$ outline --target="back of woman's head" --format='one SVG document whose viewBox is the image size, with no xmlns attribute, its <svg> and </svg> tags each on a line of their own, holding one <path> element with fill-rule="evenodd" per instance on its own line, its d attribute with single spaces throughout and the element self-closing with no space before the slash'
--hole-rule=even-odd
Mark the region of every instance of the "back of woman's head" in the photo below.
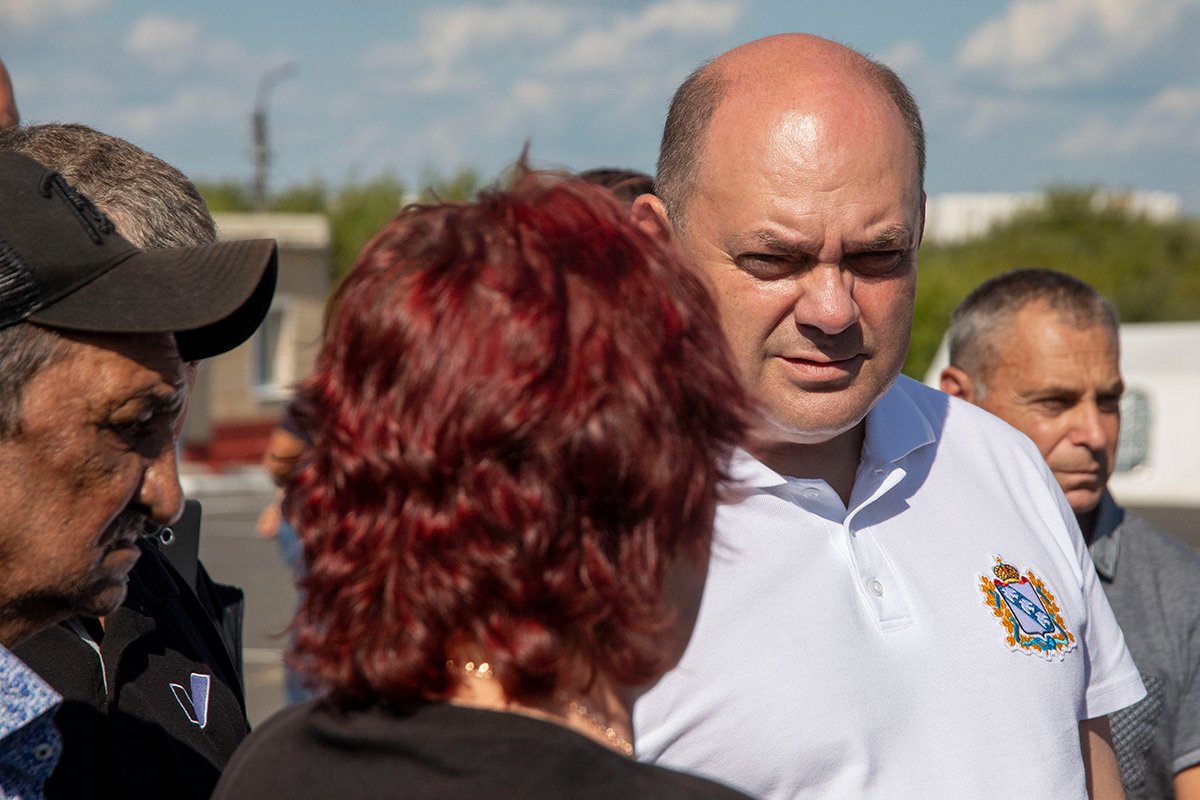
<svg viewBox="0 0 1200 800">
<path fill-rule="evenodd" d="M 487 192 L 476 202 L 407 208 L 366 246 L 342 288 L 315 374 L 302 389 L 305 424 L 314 441 L 314 457 L 293 485 L 293 506 L 310 564 L 297 630 L 295 661 L 343 702 L 372 698 L 394 703 L 448 696 L 461 678 L 444 663 L 453 652 L 485 653 L 510 699 L 527 699 L 556 691 L 569 665 L 583 661 L 629 685 L 651 680 L 665 668 L 657 638 L 671 619 L 661 594 L 664 571 L 673 558 L 707 548 L 713 502 L 729 452 L 741 437 L 746 403 L 703 282 L 677 256 L 631 226 L 626 212 L 605 190 L 560 176 L 532 172 L 519 175 L 512 190 Z"/>
</svg>

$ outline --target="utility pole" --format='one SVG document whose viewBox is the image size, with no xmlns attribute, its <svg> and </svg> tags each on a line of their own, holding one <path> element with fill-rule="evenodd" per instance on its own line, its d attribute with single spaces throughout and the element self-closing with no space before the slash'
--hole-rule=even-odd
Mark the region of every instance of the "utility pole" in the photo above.
<svg viewBox="0 0 1200 800">
<path fill-rule="evenodd" d="M 275 85 L 294 74 L 295 64 L 289 61 L 266 70 L 259 78 L 254 109 L 252 115 L 252 154 L 254 165 L 254 199 L 256 211 L 265 211 L 267 207 L 268 191 L 268 168 L 271 159 L 268 138 L 267 113 L 267 103 L 269 92 Z"/>
</svg>

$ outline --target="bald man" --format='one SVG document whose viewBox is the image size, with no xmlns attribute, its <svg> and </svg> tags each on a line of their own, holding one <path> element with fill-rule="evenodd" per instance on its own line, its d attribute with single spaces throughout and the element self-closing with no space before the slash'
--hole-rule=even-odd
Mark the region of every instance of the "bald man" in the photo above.
<svg viewBox="0 0 1200 800">
<path fill-rule="evenodd" d="M 8 72 L 2 60 L 0 60 L 0 129 L 18 126 L 20 118 L 15 99 L 12 83 Z"/>
<path fill-rule="evenodd" d="M 1144 689 L 1101 589 L 1070 507 L 1032 443 L 988 414 L 899 376 L 908 347 L 924 214 L 924 133 L 913 96 L 891 70 L 831 41 L 795 33 L 751 42 L 722 55 L 690 76 L 674 97 L 664 132 L 654 196 L 639 197 L 632 213 L 647 230 L 670 236 L 711 281 L 730 346 L 763 412 L 762 424 L 732 468 L 736 484 L 719 509 L 702 602 L 684 657 L 635 707 L 636 744 L 642 758 L 714 777 L 759 798 L 1121 797 L 1106 715 L 1142 698 Z"/>
</svg>

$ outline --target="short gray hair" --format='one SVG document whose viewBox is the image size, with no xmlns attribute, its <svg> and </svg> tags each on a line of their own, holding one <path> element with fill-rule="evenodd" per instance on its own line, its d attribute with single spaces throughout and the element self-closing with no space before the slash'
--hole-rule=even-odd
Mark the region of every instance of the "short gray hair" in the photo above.
<svg viewBox="0 0 1200 800">
<path fill-rule="evenodd" d="M 663 203 L 670 221 L 678 230 L 684 225 L 684 208 L 696 193 L 703 167 L 704 141 L 711 120 L 724 96 L 729 82 L 714 69 L 710 69 L 711 62 L 705 62 L 688 76 L 674 94 L 665 122 L 656 169 L 655 193 Z"/>
<path fill-rule="evenodd" d="M 0 440 L 6 440 L 20 433 L 22 428 L 22 401 L 24 388 L 38 372 L 56 362 L 67 352 L 63 338 L 59 333 L 27 322 L 23 322 L 0 329 Z"/>
<path fill-rule="evenodd" d="M 1119 316 L 1112 303 L 1087 283 L 1065 273 L 1047 269 L 1025 268 L 1010 271 L 990 279 L 973 290 L 954 311 L 948 334 L 950 365 L 959 368 L 970 377 L 981 394 L 986 393 L 986 384 L 993 368 L 998 363 L 1001 340 L 1018 312 L 1032 304 L 1041 304 L 1077 329 L 1101 325 L 1111 331 L 1114 337 L 1119 336 Z"/>
<path fill-rule="evenodd" d="M 203 245 L 216 241 L 215 225 L 204 201 L 192 182 L 178 170 L 155 156 L 122 139 L 105 134 L 81 124 L 46 124 L 0 130 L 0 150 L 20 152 L 61 174 L 114 222 L 120 234 L 141 249 Z"/>
<path fill-rule="evenodd" d="M 124 140 L 78 124 L 46 124 L 0 130 L 0 151 L 20 152 L 63 175 L 113 221 L 121 235 L 141 249 L 206 245 L 216 240 L 215 226 L 206 204 L 191 181 L 178 170 L 153 155 Z M 0 440 L 20 433 L 23 389 L 36 374 L 59 359 L 66 350 L 60 333 L 28 323 L 21 323 L 0 331 Z"/>
</svg>

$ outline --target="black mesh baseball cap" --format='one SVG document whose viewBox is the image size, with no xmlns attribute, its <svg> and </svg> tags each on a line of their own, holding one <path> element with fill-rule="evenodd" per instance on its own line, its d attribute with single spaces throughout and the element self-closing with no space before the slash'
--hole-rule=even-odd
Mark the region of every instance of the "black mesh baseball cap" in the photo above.
<svg viewBox="0 0 1200 800">
<path fill-rule="evenodd" d="M 109 219 L 55 172 L 23 154 L 0 151 L 0 329 L 26 321 L 50 328 L 95 333 L 174 333 L 183 360 L 199 360 L 231 350 L 249 338 L 265 317 L 273 295 L 277 274 L 277 249 L 274 240 L 228 241 L 199 246 L 142 251 L 120 236 Z"/>
</svg>

